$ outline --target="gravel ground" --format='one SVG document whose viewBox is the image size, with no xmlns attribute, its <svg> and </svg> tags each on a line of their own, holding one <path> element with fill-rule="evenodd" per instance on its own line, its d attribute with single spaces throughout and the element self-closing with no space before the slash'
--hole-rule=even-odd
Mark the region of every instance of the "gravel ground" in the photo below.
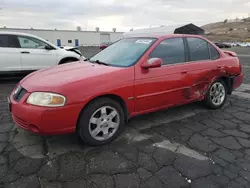
<svg viewBox="0 0 250 188">
<path fill-rule="evenodd" d="M 50 188 L 70 187 L 75 188 L 81 187 L 102 188 L 163 188 L 215 188 L 219 187 L 236 188 L 250 188 L 250 100 L 247 88 L 250 84 L 249 67 L 250 56 L 240 57 L 245 75 L 245 91 L 246 97 L 242 98 L 236 93 L 229 97 L 224 108 L 216 111 L 207 110 L 199 103 L 192 104 L 166 110 L 141 116 L 131 119 L 122 135 L 111 144 L 101 147 L 91 147 L 79 142 L 74 134 L 47 137 L 43 137 L 21 130 L 14 125 L 8 112 L 6 98 L 18 80 L 3 81 L 0 85 L 0 187 L 27 188 L 45 187 Z M 90 57 L 99 49 L 84 49 L 83 53 Z"/>
</svg>

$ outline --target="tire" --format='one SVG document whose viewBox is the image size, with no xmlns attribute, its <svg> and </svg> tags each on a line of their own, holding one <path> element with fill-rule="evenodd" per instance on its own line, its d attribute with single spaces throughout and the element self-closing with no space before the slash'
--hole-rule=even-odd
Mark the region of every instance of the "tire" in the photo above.
<svg viewBox="0 0 250 188">
<path fill-rule="evenodd" d="M 81 112 L 78 123 L 77 128 L 77 132 L 79 136 L 83 142 L 93 146 L 99 146 L 107 144 L 111 142 L 122 132 L 124 121 L 124 111 L 119 103 L 109 98 L 100 98 L 91 103 Z"/>
<path fill-rule="evenodd" d="M 219 109 L 225 104 L 227 97 L 228 89 L 224 81 L 222 80 L 216 80 L 216 81 L 212 83 L 206 95 L 205 101 L 204 101 L 207 108 L 212 109 Z M 217 97 L 217 101 L 215 98 Z M 221 94 L 221 97 L 218 96 L 220 96 Z M 215 96 L 216 94 L 217 96 Z M 221 89 L 218 89 L 219 88 Z"/>
</svg>

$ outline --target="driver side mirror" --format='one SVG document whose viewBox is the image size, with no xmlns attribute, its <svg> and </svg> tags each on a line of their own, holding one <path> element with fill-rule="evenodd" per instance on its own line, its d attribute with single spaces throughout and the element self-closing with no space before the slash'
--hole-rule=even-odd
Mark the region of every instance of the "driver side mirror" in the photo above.
<svg viewBox="0 0 250 188">
<path fill-rule="evenodd" d="M 142 63 L 141 66 L 141 67 L 145 69 L 154 68 L 161 67 L 163 63 L 162 59 L 158 58 L 150 58 L 149 60 Z"/>
</svg>

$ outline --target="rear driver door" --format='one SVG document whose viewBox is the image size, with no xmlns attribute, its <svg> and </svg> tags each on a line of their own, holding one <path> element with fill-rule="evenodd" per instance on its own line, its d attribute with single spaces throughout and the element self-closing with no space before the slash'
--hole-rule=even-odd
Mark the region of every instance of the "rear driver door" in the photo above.
<svg viewBox="0 0 250 188">
<path fill-rule="evenodd" d="M 198 37 L 186 37 L 185 39 L 189 53 L 188 62 L 187 61 L 188 69 L 188 75 L 186 81 L 189 86 L 190 84 L 190 89 L 189 94 L 190 99 L 197 100 L 201 99 L 204 95 L 206 90 L 209 86 L 209 85 L 216 76 L 218 73 L 219 61 L 220 55 L 219 53 L 210 43 L 203 39 Z"/>
<path fill-rule="evenodd" d="M 17 39 L 14 35 L 2 34 L 0 34 L 0 72 L 4 73 L 15 72 L 20 72 L 21 70 L 20 52 L 18 46 L 19 45 Z"/>
</svg>

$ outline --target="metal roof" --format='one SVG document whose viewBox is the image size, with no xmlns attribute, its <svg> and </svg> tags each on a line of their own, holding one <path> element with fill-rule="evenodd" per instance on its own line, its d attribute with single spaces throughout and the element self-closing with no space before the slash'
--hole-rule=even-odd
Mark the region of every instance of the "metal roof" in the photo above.
<svg viewBox="0 0 250 188">
<path fill-rule="evenodd" d="M 140 29 L 124 33 L 123 35 L 124 37 L 139 36 L 150 34 L 158 36 L 162 35 L 171 34 L 195 34 L 202 35 L 204 34 L 204 30 L 201 28 L 193 24 L 189 24 L 185 25 L 173 25 L 160 27 L 148 28 L 144 29 Z"/>
<path fill-rule="evenodd" d="M 118 33 L 120 34 L 124 32 L 120 32 L 116 31 L 117 32 L 109 31 L 98 31 L 98 32 L 94 30 L 95 31 L 87 31 L 83 30 L 79 31 L 75 30 L 70 30 L 54 29 L 38 29 L 34 28 L 30 29 L 26 28 L 11 28 L 5 27 L 7 28 L 1 27 L 0 30 L 5 31 L 9 31 L 13 30 L 20 31 L 43 31 L 58 32 L 74 32 L 89 33 L 94 33 L 92 32 L 99 33 L 103 33 L 101 34 L 110 33 Z"/>
<path fill-rule="evenodd" d="M 176 34 L 191 34 L 200 35 L 204 35 L 205 31 L 201 28 L 193 24 L 188 24 L 186 25 L 185 25 L 175 29 L 174 32 Z"/>
</svg>

